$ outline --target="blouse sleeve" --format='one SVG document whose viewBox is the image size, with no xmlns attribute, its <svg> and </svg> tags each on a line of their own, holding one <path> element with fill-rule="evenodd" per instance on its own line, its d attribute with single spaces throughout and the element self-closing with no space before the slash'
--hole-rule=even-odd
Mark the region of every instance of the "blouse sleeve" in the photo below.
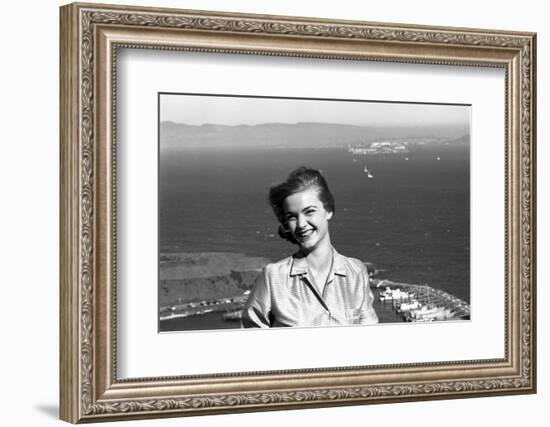
<svg viewBox="0 0 550 427">
<path fill-rule="evenodd" d="M 370 284 L 370 280 L 367 269 L 365 267 L 362 273 L 364 286 L 364 296 L 361 308 L 361 312 L 359 322 L 361 324 L 365 324 L 365 325 L 378 323 L 378 317 L 374 309 L 373 305 L 374 301 L 374 297 L 369 285 Z"/>
<path fill-rule="evenodd" d="M 269 279 L 265 268 L 261 275 L 256 280 L 252 290 L 242 312 L 243 326 L 248 328 L 253 327 L 269 328 L 271 325 L 271 295 L 269 283 Z"/>
</svg>

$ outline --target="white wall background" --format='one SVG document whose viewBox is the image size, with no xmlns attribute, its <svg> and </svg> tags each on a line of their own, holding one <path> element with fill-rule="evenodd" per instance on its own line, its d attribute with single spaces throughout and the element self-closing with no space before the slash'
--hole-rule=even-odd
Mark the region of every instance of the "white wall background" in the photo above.
<svg viewBox="0 0 550 427">
<path fill-rule="evenodd" d="M 1 119 L 0 156 L 0 305 L 2 350 L 0 358 L 1 425 L 61 425 L 57 418 L 58 404 L 58 181 L 59 174 L 58 133 L 58 9 L 62 3 L 56 0 L 9 2 L 2 7 L 1 38 L 2 42 L 0 90 Z M 274 412 L 130 422 L 123 425 L 161 425 L 214 426 L 220 424 L 246 426 L 273 426 L 305 424 L 319 426 L 341 425 L 345 423 L 383 425 L 405 424 L 409 426 L 472 426 L 482 422 L 501 426 L 542 425 L 550 399 L 550 377 L 545 363 L 549 358 L 550 339 L 545 327 L 550 321 L 543 303 L 550 297 L 547 287 L 550 271 L 545 261 L 550 255 L 550 246 L 543 236 L 547 236 L 550 195 L 547 189 L 550 173 L 542 169 L 550 159 L 547 141 L 549 129 L 541 118 L 550 116 L 550 104 L 546 76 L 550 74 L 550 35 L 543 4 L 534 0 L 481 2 L 468 0 L 454 2 L 390 0 L 383 2 L 279 0 L 275 1 L 213 0 L 152 1 L 134 0 L 132 4 L 214 10 L 362 20 L 532 31 L 538 32 L 538 142 L 538 218 L 538 296 L 539 306 L 538 329 L 539 393 L 535 395 L 485 398 L 385 405 Z"/>
</svg>

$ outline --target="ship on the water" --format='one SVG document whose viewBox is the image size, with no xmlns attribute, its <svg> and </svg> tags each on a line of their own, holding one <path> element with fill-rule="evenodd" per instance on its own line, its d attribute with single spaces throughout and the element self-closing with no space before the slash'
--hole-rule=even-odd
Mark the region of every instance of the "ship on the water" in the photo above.
<svg viewBox="0 0 550 427">
<path fill-rule="evenodd" d="M 366 173 L 368 178 L 372 179 L 374 177 L 370 171 L 368 169 L 366 165 L 364 167 L 364 173 Z"/>
</svg>

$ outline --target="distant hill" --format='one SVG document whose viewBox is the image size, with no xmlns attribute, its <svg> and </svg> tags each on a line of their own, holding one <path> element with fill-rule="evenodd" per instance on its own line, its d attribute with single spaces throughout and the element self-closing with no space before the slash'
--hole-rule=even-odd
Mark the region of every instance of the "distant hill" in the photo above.
<svg viewBox="0 0 550 427">
<path fill-rule="evenodd" d="M 410 143 L 420 139 L 427 139 L 442 138 L 462 143 L 469 141 L 469 126 L 389 127 L 363 126 L 308 122 L 292 124 L 278 123 L 270 123 L 254 125 L 243 125 L 231 126 L 215 124 L 191 125 L 176 123 L 167 121 L 160 124 L 160 130 L 161 146 L 163 150 L 169 150 L 200 147 L 292 147 L 296 148 L 319 147 L 339 147 L 384 139 L 410 139 Z"/>
</svg>

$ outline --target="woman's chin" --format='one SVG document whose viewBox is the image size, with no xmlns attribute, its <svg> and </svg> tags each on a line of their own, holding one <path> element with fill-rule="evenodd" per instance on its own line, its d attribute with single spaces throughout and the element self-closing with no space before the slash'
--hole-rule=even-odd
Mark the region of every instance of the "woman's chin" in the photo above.
<svg viewBox="0 0 550 427">
<path fill-rule="evenodd" d="M 302 250 L 302 251 L 311 252 L 316 247 L 318 242 L 314 239 L 310 238 L 309 239 L 298 241 L 299 245 Z"/>
<path fill-rule="evenodd" d="M 331 244 L 327 234 L 326 238 L 315 238 L 318 236 L 311 236 L 307 239 L 301 240 L 296 239 L 300 248 L 303 253 L 310 253 L 314 250 L 321 247 L 325 247 L 327 244 L 329 248 Z"/>
</svg>

